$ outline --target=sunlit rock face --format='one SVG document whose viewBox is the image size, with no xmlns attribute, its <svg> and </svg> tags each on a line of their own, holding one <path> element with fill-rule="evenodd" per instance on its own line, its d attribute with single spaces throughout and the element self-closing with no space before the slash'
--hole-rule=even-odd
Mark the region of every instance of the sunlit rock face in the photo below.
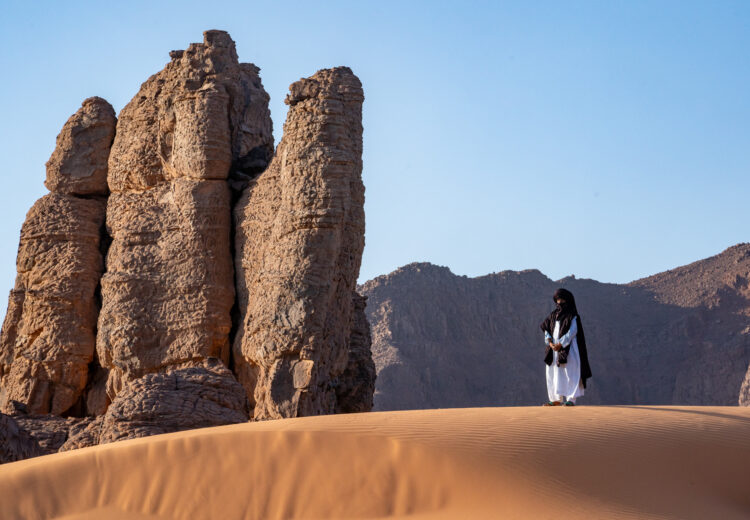
<svg viewBox="0 0 750 520">
<path fill-rule="evenodd" d="M 268 99 L 253 64 L 239 64 L 233 40 L 223 31 L 207 31 L 203 43 L 190 45 L 186 51 L 172 51 L 172 61 L 160 72 L 149 78 L 121 113 L 109 165 L 109 187 L 111 191 L 107 209 L 107 230 L 112 240 L 102 281 L 102 307 L 98 324 L 97 349 L 101 365 L 107 369 L 106 396 L 111 401 L 127 382 L 174 365 L 215 357 L 229 364 L 229 338 L 234 293 L 231 235 L 231 181 L 240 182 L 265 167 L 273 149 Z"/>
<path fill-rule="evenodd" d="M 364 243 L 364 188 L 361 177 L 362 130 L 361 117 L 363 94 L 360 82 L 350 69 L 341 67 L 320 71 L 291 85 L 286 101 L 289 106 L 283 137 L 269 168 L 247 187 L 235 209 L 237 286 L 241 325 L 234 342 L 234 357 L 241 384 L 247 388 L 256 420 L 333 413 L 337 410 L 343 375 L 349 363 L 351 338 L 355 327 L 355 289 Z"/>
<path fill-rule="evenodd" d="M 290 108 L 282 142 L 274 155 L 269 99 L 255 65 L 239 62 L 233 41 L 224 31 L 206 31 L 203 42 L 170 53 L 171 61 L 145 82 L 119 115 L 101 98 L 88 98 L 63 127 L 47 166 L 46 186 L 52 191 L 33 205 L 21 230 L 17 278 L 0 338 L 0 409 L 10 415 L 8 430 L 14 439 L 29 435 L 43 453 L 180 430 L 262 419 L 371 410 L 375 376 L 365 298 L 355 291 L 364 244 L 364 187 L 362 183 L 362 84 L 346 67 L 323 70 L 292 85 L 286 101 Z"/>
<path fill-rule="evenodd" d="M 85 391 L 94 354 L 96 323 L 99 305 L 96 292 L 103 269 L 101 233 L 105 216 L 107 163 L 116 123 L 113 107 L 102 98 L 88 98 L 65 124 L 57 138 L 57 144 L 47 165 L 46 185 L 52 192 L 38 200 L 29 211 L 22 227 L 17 259 L 17 275 L 0 337 L 0 410 L 9 412 L 15 402 L 21 403 L 33 414 L 83 413 Z"/>
</svg>

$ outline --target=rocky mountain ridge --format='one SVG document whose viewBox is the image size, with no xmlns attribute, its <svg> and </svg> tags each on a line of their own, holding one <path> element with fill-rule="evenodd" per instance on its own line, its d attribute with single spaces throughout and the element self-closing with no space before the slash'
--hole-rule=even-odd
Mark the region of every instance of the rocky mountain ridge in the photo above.
<svg viewBox="0 0 750 520">
<path fill-rule="evenodd" d="M 569 277 L 554 282 L 537 270 L 506 271 L 473 278 L 454 275 L 448 268 L 426 263 L 413 263 L 360 285 L 357 289 L 368 298 L 367 315 L 372 327 L 372 350 L 377 369 L 375 410 L 384 410 L 474 406 L 535 405 L 546 400 L 543 366 L 544 346 L 539 324 L 554 307 L 551 297 L 556 287 L 564 287 L 574 292 L 585 329 L 593 375 L 582 404 L 624 404 L 733 405 L 750 403 L 750 243 L 733 246 L 719 255 L 623 285 Z"/>
</svg>

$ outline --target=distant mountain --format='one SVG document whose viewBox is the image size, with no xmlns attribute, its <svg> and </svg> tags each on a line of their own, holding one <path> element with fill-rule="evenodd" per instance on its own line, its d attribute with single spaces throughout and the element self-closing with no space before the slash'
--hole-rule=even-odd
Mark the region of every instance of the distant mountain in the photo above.
<svg viewBox="0 0 750 520">
<path fill-rule="evenodd" d="M 544 346 L 539 324 L 554 307 L 551 294 L 560 286 L 574 292 L 585 330 L 593 375 L 581 404 L 735 405 L 742 399 L 750 401 L 750 244 L 742 243 L 728 249 L 716 256 L 623 285 L 567 277 L 554 282 L 537 270 L 506 271 L 473 278 L 454 275 L 448 268 L 426 263 L 412 263 L 360 285 L 358 291 L 369 298 L 366 311 L 372 330 L 372 350 L 377 369 L 375 410 L 476 406 L 533 405 L 546 401 L 543 358 Z"/>
</svg>

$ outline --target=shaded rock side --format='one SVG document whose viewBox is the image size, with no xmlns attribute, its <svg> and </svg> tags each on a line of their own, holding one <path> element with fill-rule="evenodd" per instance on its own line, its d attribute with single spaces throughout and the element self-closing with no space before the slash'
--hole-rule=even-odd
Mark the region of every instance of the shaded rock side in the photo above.
<svg viewBox="0 0 750 520">
<path fill-rule="evenodd" d="M 163 372 L 149 374 L 128 383 L 111 404 L 104 415 L 98 417 L 84 428 L 71 435 L 60 451 L 129 439 L 184 430 L 244 422 L 248 421 L 248 408 L 243 389 L 223 363 L 216 359 L 207 359 L 201 362 L 172 367 Z"/>
<path fill-rule="evenodd" d="M 750 406 L 750 366 L 749 366 L 740 389 L 740 392 L 738 402 L 739 406 Z"/>
<path fill-rule="evenodd" d="M 66 122 L 57 138 L 56 148 L 46 165 L 47 175 L 45 186 L 52 192 L 75 195 L 107 195 L 107 178 L 108 158 L 115 133 L 116 121 L 114 109 L 106 100 L 98 97 L 85 99 L 80 109 Z"/>
<path fill-rule="evenodd" d="M 66 418 L 50 414 L 42 415 L 31 415 L 21 414 L 12 416 L 15 421 L 36 441 L 44 454 L 56 453 L 59 449 L 71 436 L 75 435 L 91 423 L 95 419 L 92 417 L 86 417 L 82 418 L 68 417 Z"/>
<path fill-rule="evenodd" d="M 320 71 L 291 85 L 286 101 L 289 107 L 283 138 L 268 169 L 248 186 L 235 208 L 237 291 L 241 323 L 233 345 L 235 369 L 249 396 L 256 420 L 333 413 L 337 408 L 336 386 L 348 363 L 349 343 L 353 322 L 353 295 L 364 245 L 364 188 L 361 177 L 362 130 L 361 117 L 363 94 L 360 82 L 348 67 Z"/>
<path fill-rule="evenodd" d="M 370 327 L 365 311 L 367 299 L 354 291 L 353 296 L 354 309 L 353 314 L 353 326 L 350 337 L 347 367 L 339 378 L 336 393 L 337 400 L 336 413 L 368 412 L 372 410 L 376 378 L 376 370 L 371 351 L 371 345 L 372 341 Z"/>
<path fill-rule="evenodd" d="M 96 293 L 103 265 L 100 249 L 100 231 L 103 225 L 105 206 L 102 200 L 84 199 L 69 195 L 51 193 L 39 199 L 30 210 L 22 228 L 17 260 L 17 276 L 0 338 L 0 410 L 8 411 L 11 400 L 23 403 L 32 414 L 63 414 L 77 404 L 87 383 L 89 368 L 94 356 L 95 334 L 98 307 Z"/>
<path fill-rule="evenodd" d="M 10 416 L 0 413 L 0 464 L 16 461 L 38 456 L 45 454 L 35 439 L 27 432 Z"/>
<path fill-rule="evenodd" d="M 268 99 L 254 65 L 238 63 L 234 41 L 223 31 L 206 31 L 203 44 L 191 44 L 186 51 L 172 51 L 170 63 L 144 83 L 136 96 L 121 112 L 110 159 L 108 180 L 111 193 L 107 209 L 107 229 L 112 238 L 102 282 L 102 309 L 98 321 L 97 351 L 103 367 L 109 371 L 106 385 L 108 398 L 112 400 L 127 382 L 172 365 L 214 357 L 229 363 L 230 312 L 235 300 L 230 238 L 231 220 L 231 186 L 239 187 L 265 168 L 272 152 L 273 141 Z"/>
</svg>

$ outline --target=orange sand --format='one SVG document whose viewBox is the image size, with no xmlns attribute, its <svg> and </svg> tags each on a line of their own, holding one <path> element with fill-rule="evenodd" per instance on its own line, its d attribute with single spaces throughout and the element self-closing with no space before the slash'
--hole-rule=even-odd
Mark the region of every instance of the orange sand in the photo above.
<svg viewBox="0 0 750 520">
<path fill-rule="evenodd" d="M 69 519 L 272 519 L 291 518 L 536 519 L 628 518 L 637 519 L 750 519 L 750 408 L 720 407 L 579 407 L 573 408 L 482 408 L 373 413 L 305 418 L 218 427 L 145 438 L 37 458 L 0 466 L 0 519 L 64 518 Z"/>
</svg>

